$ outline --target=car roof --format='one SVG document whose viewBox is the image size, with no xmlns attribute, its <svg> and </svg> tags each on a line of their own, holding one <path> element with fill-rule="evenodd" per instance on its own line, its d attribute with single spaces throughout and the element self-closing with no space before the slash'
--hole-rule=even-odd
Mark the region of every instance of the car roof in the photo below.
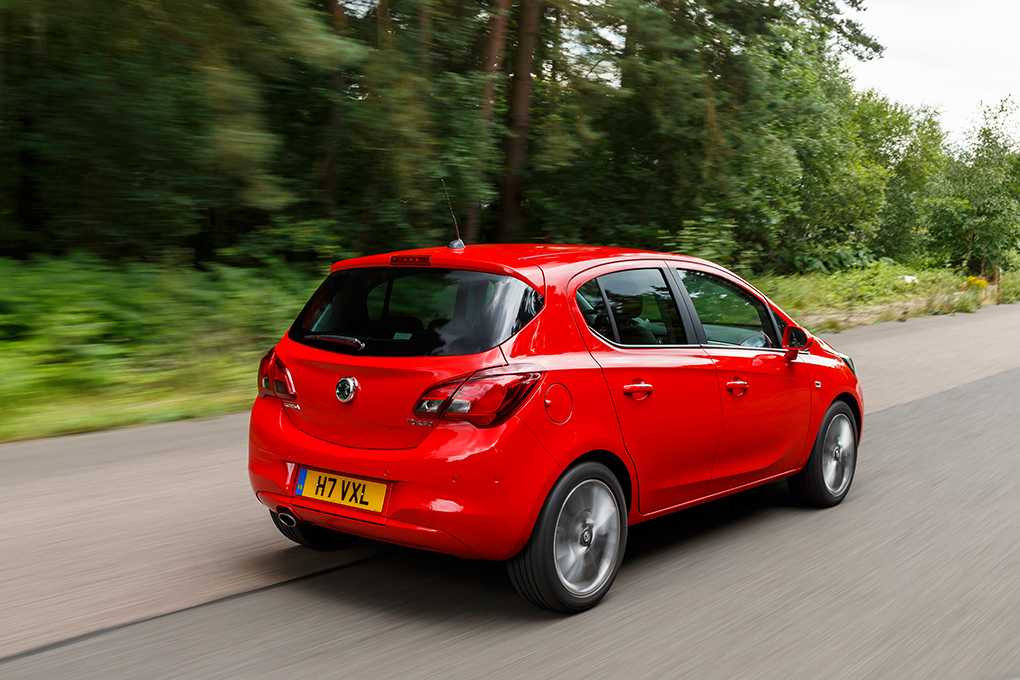
<svg viewBox="0 0 1020 680">
<path fill-rule="evenodd" d="M 578 264 L 586 265 L 582 268 L 613 261 L 639 259 L 664 259 L 712 264 L 701 259 L 652 251 L 615 247 L 562 244 L 480 244 L 457 249 L 439 247 L 398 251 L 337 262 L 331 270 L 373 266 L 390 266 L 392 257 L 427 258 L 430 266 L 449 268 L 463 267 L 509 274 L 523 279 L 534 285 L 544 285 L 544 270 L 567 268 L 578 271 Z"/>
</svg>

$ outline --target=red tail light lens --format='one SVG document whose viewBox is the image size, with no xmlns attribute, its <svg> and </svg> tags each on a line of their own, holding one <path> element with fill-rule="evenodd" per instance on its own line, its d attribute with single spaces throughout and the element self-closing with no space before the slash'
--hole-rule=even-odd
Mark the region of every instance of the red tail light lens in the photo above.
<svg viewBox="0 0 1020 680">
<path fill-rule="evenodd" d="M 534 365 L 514 365 L 478 371 L 466 379 L 462 377 L 433 386 L 421 396 L 413 409 L 415 414 L 450 420 L 466 420 L 480 427 L 488 427 L 500 424 L 510 417 L 524 402 L 545 373 L 542 367 Z"/>
<path fill-rule="evenodd" d="M 274 350 L 270 350 L 262 359 L 260 363 L 258 377 L 259 397 L 273 396 L 292 401 L 297 399 L 296 392 L 290 372 Z"/>
</svg>

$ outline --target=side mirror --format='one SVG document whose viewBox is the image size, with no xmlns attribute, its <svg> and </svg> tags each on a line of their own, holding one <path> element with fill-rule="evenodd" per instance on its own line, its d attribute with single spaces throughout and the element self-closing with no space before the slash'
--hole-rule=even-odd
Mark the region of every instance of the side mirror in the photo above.
<svg viewBox="0 0 1020 680">
<path fill-rule="evenodd" d="M 787 350 L 784 356 L 788 361 L 796 358 L 800 351 L 809 349 L 814 341 L 813 337 L 809 335 L 807 331 L 795 325 L 790 325 L 784 330 L 783 337 L 783 348 Z"/>
</svg>

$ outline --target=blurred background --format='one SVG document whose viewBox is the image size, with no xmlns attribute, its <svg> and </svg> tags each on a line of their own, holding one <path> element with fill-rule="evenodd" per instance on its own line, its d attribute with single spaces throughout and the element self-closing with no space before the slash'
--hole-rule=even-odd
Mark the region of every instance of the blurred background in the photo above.
<svg viewBox="0 0 1020 680">
<path fill-rule="evenodd" d="M 552 241 L 618 245 L 701 255 L 736 269 L 817 331 L 877 320 L 965 310 L 1019 296 L 1020 166 L 1013 102 L 986 106 L 973 128 L 950 140 L 934 108 L 908 106 L 856 85 L 847 64 L 879 57 L 884 47 L 861 26 L 861 0 L 704 0 L 656 3 L 639 0 L 343 0 L 1 0 L 0 5 L 0 368 L 6 391 L 20 396 L 0 417 L 0 440 L 241 410 L 253 399 L 256 360 L 282 333 L 333 260 L 402 248 L 445 245 L 454 235 L 440 179 L 445 179 L 466 242 Z"/>
</svg>

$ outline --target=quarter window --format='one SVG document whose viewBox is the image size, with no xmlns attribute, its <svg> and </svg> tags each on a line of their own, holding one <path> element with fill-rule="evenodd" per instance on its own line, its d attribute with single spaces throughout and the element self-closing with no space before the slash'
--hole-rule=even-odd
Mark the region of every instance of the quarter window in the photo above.
<svg viewBox="0 0 1020 680">
<path fill-rule="evenodd" d="M 688 341 L 674 300 L 661 269 L 635 269 L 605 274 L 580 286 L 576 295 L 577 304 L 588 325 L 593 331 L 622 345 L 685 345 Z"/>
<path fill-rule="evenodd" d="M 764 303 L 744 289 L 718 276 L 690 270 L 677 270 L 690 296 L 710 345 L 731 345 L 749 347 L 780 347 L 773 323 Z"/>
</svg>

